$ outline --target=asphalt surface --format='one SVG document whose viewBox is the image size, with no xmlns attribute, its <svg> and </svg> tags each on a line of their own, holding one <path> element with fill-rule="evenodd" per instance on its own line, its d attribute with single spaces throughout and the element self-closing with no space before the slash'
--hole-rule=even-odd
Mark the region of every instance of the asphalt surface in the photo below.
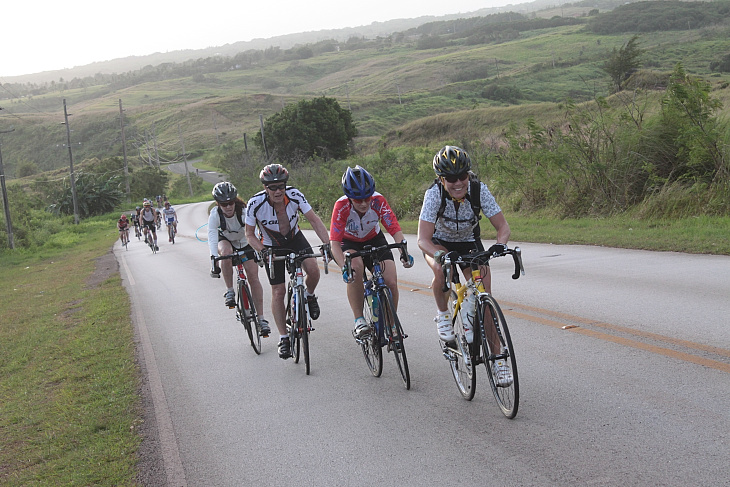
<svg viewBox="0 0 730 487">
<path fill-rule="evenodd" d="M 509 322 L 518 362 L 521 398 L 517 419 L 506 420 L 495 404 L 483 369 L 479 369 L 476 396 L 470 403 L 460 397 L 438 345 L 429 272 L 418 250 L 411 248 L 417 264 L 411 269 L 398 268 L 401 300 L 399 314 L 408 337 L 406 344 L 412 379 L 412 390 L 404 390 L 391 355 L 386 354 L 382 378 L 371 377 L 351 333 L 352 319 L 339 272 L 322 275 L 317 291 L 323 312 L 312 334 L 312 374 L 306 377 L 303 365 L 277 358 L 275 337 L 265 338 L 262 355 L 255 355 L 234 312 L 223 306 L 224 284 L 208 276 L 209 260 L 206 239 L 207 204 L 180 206 L 180 235 L 174 246 L 163 240 L 154 256 L 143 243 L 132 241 L 128 251 L 115 247 L 124 283 L 132 299 L 146 404 L 145 439 L 141 453 L 143 485 L 237 486 L 242 485 L 411 486 L 464 484 L 539 486 L 592 485 L 729 486 L 730 459 L 730 257 L 649 252 L 581 246 L 558 246 L 511 242 L 522 247 L 526 276 L 512 281 L 512 260 L 494 260 L 494 290 Z M 264 283 L 266 316 L 270 321 L 268 285 Z M 319 243 L 310 231 L 310 243 Z"/>
</svg>

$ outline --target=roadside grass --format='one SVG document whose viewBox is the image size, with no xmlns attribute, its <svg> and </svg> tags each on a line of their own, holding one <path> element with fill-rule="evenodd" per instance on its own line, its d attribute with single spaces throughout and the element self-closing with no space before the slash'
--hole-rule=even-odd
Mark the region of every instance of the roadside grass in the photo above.
<svg viewBox="0 0 730 487">
<path fill-rule="evenodd" d="M 118 272 L 112 270 L 108 278 L 94 279 L 96 259 L 107 254 L 117 235 L 113 230 L 114 221 L 108 217 L 68 229 L 68 233 L 83 234 L 82 240 L 67 239 L 70 243 L 62 248 L 27 251 L 7 251 L 0 254 L 0 295 L 2 303 L 0 374 L 0 484 L 9 486 L 42 485 L 136 485 L 136 452 L 141 440 L 136 430 L 142 416 L 137 392 L 138 370 L 135 362 L 133 331 L 130 315 L 130 303 Z"/>
</svg>

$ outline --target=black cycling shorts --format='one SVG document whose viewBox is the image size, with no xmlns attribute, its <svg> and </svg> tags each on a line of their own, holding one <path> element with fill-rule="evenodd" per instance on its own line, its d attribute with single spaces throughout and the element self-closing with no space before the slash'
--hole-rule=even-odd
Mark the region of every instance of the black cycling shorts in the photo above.
<svg viewBox="0 0 730 487">
<path fill-rule="evenodd" d="M 268 246 L 268 248 L 278 249 L 281 248 L 285 248 L 296 251 L 305 250 L 313 251 L 308 241 L 301 230 L 295 234 L 284 246 Z M 269 281 L 271 285 L 281 284 L 285 282 L 287 277 L 287 274 L 284 260 L 277 261 L 273 262 L 274 274 L 273 280 L 269 271 L 268 258 L 264 263 L 266 268 Z"/>
<path fill-rule="evenodd" d="M 344 239 L 341 243 L 341 245 L 343 252 L 349 250 L 360 251 L 366 246 L 378 247 L 383 246 L 388 244 L 385 236 L 382 231 L 371 239 L 363 242 L 357 242 Z M 392 252 L 389 248 L 379 253 L 379 259 L 382 261 L 387 260 L 394 261 L 394 257 Z M 372 272 L 373 266 L 371 256 L 363 257 L 363 262 L 367 269 Z"/>
</svg>

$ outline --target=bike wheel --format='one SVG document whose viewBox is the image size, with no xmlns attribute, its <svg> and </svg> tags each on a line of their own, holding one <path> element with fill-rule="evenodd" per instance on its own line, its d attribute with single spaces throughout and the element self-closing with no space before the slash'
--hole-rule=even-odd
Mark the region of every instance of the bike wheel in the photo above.
<svg viewBox="0 0 730 487">
<path fill-rule="evenodd" d="M 400 372 L 402 380 L 407 390 L 409 390 L 411 383 L 407 357 L 404 345 L 404 340 L 405 336 L 394 306 L 390 292 L 387 289 L 379 292 L 379 322 L 384 331 L 385 335 L 388 339 L 388 351 L 393 352 L 395 360 Z"/>
<path fill-rule="evenodd" d="M 252 347 L 257 355 L 261 353 L 261 340 L 260 329 L 254 303 L 249 288 L 244 281 L 238 281 L 237 316 L 245 328 Z"/>
<path fill-rule="evenodd" d="M 452 317 L 452 321 L 456 339 L 448 344 L 442 344 L 443 351 L 450 364 L 451 370 L 460 394 L 467 400 L 472 400 L 475 394 L 476 388 L 476 371 L 474 364 L 473 348 L 467 341 L 464 332 L 462 320 L 459 312 L 455 311 L 455 304 L 457 301 L 457 296 L 455 292 L 451 291 L 448 300 L 449 313 Z"/>
<path fill-rule="evenodd" d="M 304 299 L 299 300 L 298 323 L 302 353 L 304 361 L 306 374 L 310 375 L 310 365 L 309 332 L 310 329 L 309 324 L 309 319 L 306 308 L 306 303 Z"/>
<path fill-rule="evenodd" d="M 296 291 L 290 291 L 289 335 L 290 340 L 291 354 L 294 360 L 294 363 L 298 363 L 300 356 L 300 334 L 298 326 L 298 316 L 301 312 L 299 308 L 295 307 L 296 303 L 301 303 L 303 300 L 303 293 L 297 293 L 298 295 L 296 301 L 291 293 Z"/>
<path fill-rule="evenodd" d="M 373 376 L 380 377 L 382 373 L 383 365 L 382 349 L 380 339 L 379 324 L 373 321 L 371 309 L 366 300 L 363 306 L 363 318 L 372 326 L 372 332 L 357 342 L 359 342 L 367 365 Z"/>
<path fill-rule="evenodd" d="M 496 400 L 504 415 L 511 419 L 516 416 L 519 404 L 519 389 L 517 365 L 511 338 L 506 321 L 499 305 L 492 296 L 488 295 L 481 298 L 480 314 L 477 318 L 482 318 L 482 349 L 484 356 L 484 362 L 491 387 Z M 505 360 L 511 368 L 513 379 L 512 384 L 500 386 L 493 370 L 493 364 L 499 359 Z M 485 331 L 490 325 L 499 338 L 500 350 L 492 350 Z"/>
</svg>

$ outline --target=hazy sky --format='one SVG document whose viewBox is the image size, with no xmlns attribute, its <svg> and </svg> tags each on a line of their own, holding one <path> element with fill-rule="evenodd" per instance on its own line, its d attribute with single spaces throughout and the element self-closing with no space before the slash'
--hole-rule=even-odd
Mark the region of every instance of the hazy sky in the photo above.
<svg viewBox="0 0 730 487">
<path fill-rule="evenodd" d="M 35 2 L 5 1 L 0 26 L 0 78 L 66 68 L 133 55 L 144 55 L 182 49 L 198 49 L 257 38 L 266 38 L 285 34 L 360 26 L 394 19 L 470 12 L 483 8 L 524 3 L 520 0 L 311 0 L 226 0 L 195 2 L 160 0 L 123 0 L 115 3 L 85 0 L 40 0 Z"/>
</svg>

